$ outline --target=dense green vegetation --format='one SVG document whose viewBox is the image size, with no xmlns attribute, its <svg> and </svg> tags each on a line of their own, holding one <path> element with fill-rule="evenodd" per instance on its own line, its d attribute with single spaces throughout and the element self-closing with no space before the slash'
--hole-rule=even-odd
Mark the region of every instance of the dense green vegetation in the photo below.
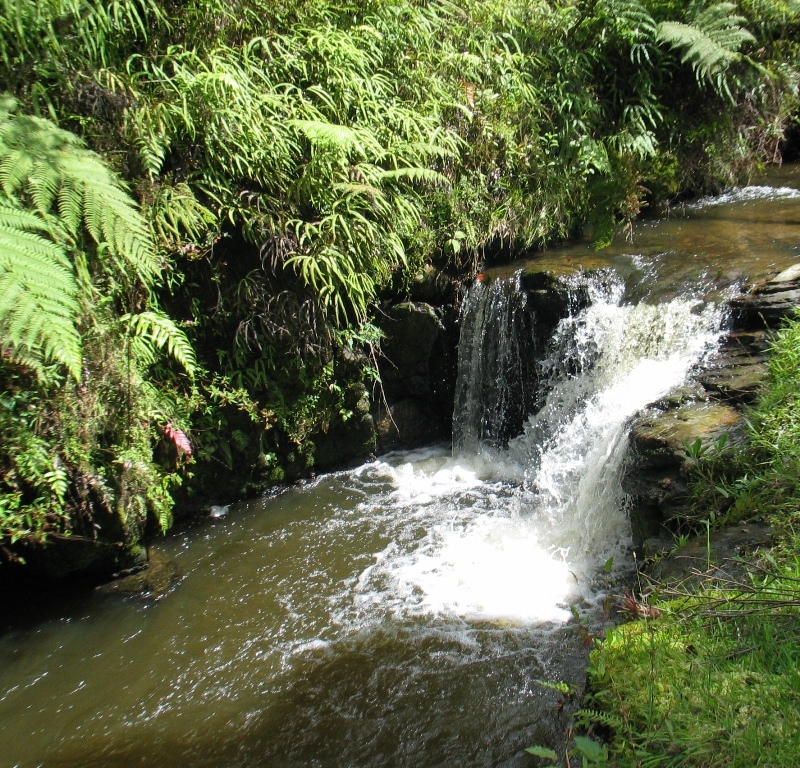
<svg viewBox="0 0 800 768">
<path fill-rule="evenodd" d="M 737 573 L 709 578 L 690 588 L 663 585 L 645 608 L 631 601 L 631 608 L 646 618 L 617 627 L 593 653 L 590 676 L 595 692 L 583 714 L 584 723 L 604 724 L 612 733 L 611 748 L 597 764 L 628 766 L 782 766 L 796 763 L 800 737 L 800 568 L 799 551 L 800 487 L 798 483 L 800 432 L 800 320 L 795 320 L 779 332 L 772 351 L 769 386 L 749 414 L 750 440 L 747 449 L 708 453 L 697 470 L 696 483 L 704 501 L 705 519 L 711 527 L 744 520 L 764 519 L 776 529 L 776 546 L 771 552 L 750 556 Z"/>
<path fill-rule="evenodd" d="M 599 247 L 646 205 L 739 182 L 758 164 L 778 159 L 784 128 L 797 109 L 800 9 L 794 0 L 678 3 L 668 0 L 323 1 L 111 0 L 4 0 L 0 14 L 0 87 L 10 98 L 3 102 L 0 168 L 1 279 L 10 287 L 1 303 L 2 369 L 0 524 L 5 558 L 14 558 L 11 542 L 66 533 L 137 540 L 148 521 L 166 527 L 175 495 L 195 503 L 213 493 L 232 496 L 310 471 L 318 437 L 345 426 L 364 401 L 379 338 L 372 311 L 384 290 L 399 295 L 426 263 L 464 278 L 485 258 L 542 246 L 590 228 Z"/>
</svg>

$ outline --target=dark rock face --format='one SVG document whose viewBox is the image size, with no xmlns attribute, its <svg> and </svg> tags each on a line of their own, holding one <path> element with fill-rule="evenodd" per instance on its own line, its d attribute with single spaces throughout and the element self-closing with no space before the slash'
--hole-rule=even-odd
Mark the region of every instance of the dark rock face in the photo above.
<svg viewBox="0 0 800 768">
<path fill-rule="evenodd" d="M 321 471 L 347 466 L 352 463 L 359 464 L 376 451 L 376 431 L 374 419 L 369 410 L 369 400 L 366 396 L 360 400 L 348 421 L 334 425 L 326 433 L 315 438 L 315 467 Z"/>
<path fill-rule="evenodd" d="M 375 394 L 372 413 L 376 426 L 378 451 L 382 452 L 402 448 L 410 448 L 450 437 L 456 374 L 458 333 L 456 309 L 451 305 L 435 308 L 428 303 L 410 301 L 393 305 L 379 324 L 385 335 L 382 345 L 383 358 L 379 362 L 384 395 Z"/>
<path fill-rule="evenodd" d="M 734 327 L 746 330 L 772 328 L 778 327 L 783 319 L 792 314 L 800 304 L 800 264 L 796 264 L 782 272 L 765 283 L 756 287 L 748 293 L 734 299 L 730 303 Z"/>
<path fill-rule="evenodd" d="M 21 541 L 15 547 L 15 554 L 22 560 L 5 564 L 1 576 L 13 579 L 16 571 L 24 572 L 23 577 L 45 581 L 57 581 L 77 576 L 90 580 L 106 578 L 111 573 L 125 569 L 138 567 L 145 561 L 146 555 L 144 547 L 75 535 L 51 535 L 45 543 Z"/>
</svg>

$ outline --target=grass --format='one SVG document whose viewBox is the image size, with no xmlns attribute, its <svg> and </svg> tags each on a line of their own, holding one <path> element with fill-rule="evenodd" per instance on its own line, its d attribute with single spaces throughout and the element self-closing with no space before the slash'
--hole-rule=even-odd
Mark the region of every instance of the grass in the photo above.
<svg viewBox="0 0 800 768">
<path fill-rule="evenodd" d="M 759 518 L 775 527 L 777 541 L 771 554 L 739 564 L 741 576 L 710 580 L 693 592 L 662 586 L 646 617 L 611 629 L 592 653 L 589 674 L 592 691 L 580 715 L 583 725 L 608 737 L 608 752 L 594 762 L 583 759 L 583 765 L 733 767 L 761 766 L 775 768 L 800 764 L 800 514 L 798 478 L 800 456 L 800 318 L 795 318 L 778 333 L 771 352 L 769 384 L 747 416 L 751 431 L 749 445 L 736 451 L 729 446 L 701 458 L 695 478 L 697 498 L 705 498 L 704 516 L 698 509 L 697 528 Z"/>
<path fill-rule="evenodd" d="M 610 764 L 625 766 L 693 766 L 709 768 L 716 766 L 786 766 L 796 764 L 800 735 L 800 649 L 798 604 L 798 561 L 781 567 L 767 580 L 771 586 L 755 584 L 746 596 L 736 592 L 702 591 L 694 597 L 660 604 L 661 616 L 629 623 L 612 630 L 593 654 L 589 671 L 594 691 L 583 714 L 584 722 L 597 721 L 616 726 L 612 735 Z"/>
</svg>

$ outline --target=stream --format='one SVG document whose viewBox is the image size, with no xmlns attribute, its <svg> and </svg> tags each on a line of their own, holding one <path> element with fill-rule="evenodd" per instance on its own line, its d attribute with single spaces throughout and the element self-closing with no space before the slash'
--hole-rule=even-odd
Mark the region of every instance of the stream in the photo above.
<svg viewBox="0 0 800 768">
<path fill-rule="evenodd" d="M 638 410 L 676 388 L 713 349 L 725 320 L 720 301 L 747 281 L 800 261 L 800 167 L 779 169 L 749 188 L 673 210 L 668 218 L 637 223 L 631 236 L 598 255 L 582 244 L 556 249 L 539 258 L 603 268 L 596 274 L 577 273 L 571 287 L 591 299 L 562 321 L 533 365 L 540 383 L 538 412 L 526 419 L 521 433 L 494 440 L 501 420 L 504 361 L 519 353 L 513 334 L 515 265 L 472 287 L 463 307 L 455 444 L 390 454 L 355 469 L 327 474 L 277 494 L 238 505 L 224 519 L 169 536 L 153 548 L 175 561 L 183 578 L 161 597 L 79 594 L 4 620 L 0 645 L 0 767 L 131 766 L 198 768 L 521 766 L 536 764 L 523 748 L 562 741 L 570 720 L 557 681 L 582 691 L 586 663 L 585 630 L 602 628 L 610 583 L 631 573 L 630 534 L 619 477 L 624 463 L 627 425 Z M 500 384 L 486 395 L 486 379 Z"/>
</svg>

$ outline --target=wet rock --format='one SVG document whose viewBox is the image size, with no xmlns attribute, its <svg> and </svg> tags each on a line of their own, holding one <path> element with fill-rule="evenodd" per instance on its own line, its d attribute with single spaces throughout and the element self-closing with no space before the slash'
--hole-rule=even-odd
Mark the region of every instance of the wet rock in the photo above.
<svg viewBox="0 0 800 768">
<path fill-rule="evenodd" d="M 436 419 L 430 417 L 428 410 L 423 404 L 416 400 L 409 398 L 389 404 L 388 410 L 385 404 L 378 405 L 375 411 L 375 421 L 377 437 L 377 449 L 380 454 L 394 450 L 419 446 L 450 439 L 450 420 Z"/>
<path fill-rule="evenodd" d="M 738 330 L 777 328 L 785 318 L 793 314 L 800 303 L 800 263 L 792 266 L 766 282 L 753 288 L 749 293 L 731 300 L 729 304 L 731 308 L 733 327 Z"/>
<path fill-rule="evenodd" d="M 225 518 L 228 514 L 230 509 L 230 504 L 226 505 L 210 505 L 208 512 L 208 517 L 212 520 L 220 520 Z"/>
<path fill-rule="evenodd" d="M 694 445 L 698 439 L 707 449 L 723 434 L 728 436 L 730 443 L 740 442 L 742 438 L 742 416 L 736 409 L 727 404 L 710 401 L 694 401 L 682 402 L 678 396 L 672 408 L 669 401 L 660 403 L 667 409 L 653 409 L 636 420 L 631 428 L 628 462 L 622 481 L 623 490 L 633 498 L 631 515 L 635 544 L 640 545 L 646 540 L 658 535 L 664 523 L 686 516 L 689 511 L 689 493 L 686 474 L 687 453 L 686 445 Z"/>
<path fill-rule="evenodd" d="M 353 413 L 347 421 L 333 426 L 326 433 L 315 438 L 315 467 L 321 471 L 360 463 L 372 456 L 376 449 L 376 429 L 373 417 L 369 412 L 369 400 L 366 396 L 361 399 Z"/>
<path fill-rule="evenodd" d="M 694 588 L 701 584 L 715 581 L 725 583 L 742 577 L 747 572 L 742 559 L 760 551 L 769 549 L 772 545 L 774 533 L 770 526 L 752 523 L 733 526 L 699 536 L 678 548 L 657 562 L 648 572 L 648 577 L 654 581 L 680 584 L 685 588 Z"/>
<path fill-rule="evenodd" d="M 718 351 L 711 357 L 704 371 L 698 376 L 698 380 L 709 393 L 717 399 L 734 403 L 745 404 L 752 402 L 761 390 L 768 371 L 766 355 L 771 335 L 768 331 L 741 331 L 728 333 L 721 341 Z"/>
<path fill-rule="evenodd" d="M 139 569 L 106 584 L 98 586 L 95 590 L 96 594 L 113 595 L 144 595 L 156 599 L 161 598 L 175 587 L 181 580 L 182 576 L 175 561 L 159 550 L 151 550 L 146 564 Z"/>
<path fill-rule="evenodd" d="M 423 397 L 432 397 L 431 364 L 433 351 L 437 341 L 444 330 L 444 325 L 432 306 L 425 303 L 404 302 L 391 308 L 381 326 L 386 336 L 381 345 L 385 362 L 381 367 L 381 375 L 385 392 L 390 397 L 400 396 Z"/>
<path fill-rule="evenodd" d="M 572 283 L 566 278 L 578 276 L 582 270 L 578 265 L 566 264 L 560 270 L 552 268 L 547 262 L 540 263 L 532 262 L 527 265 L 520 277 L 521 286 L 528 292 L 536 317 L 536 333 L 542 343 L 549 339 L 560 320 L 588 305 L 589 301 L 588 290 L 585 283 L 576 282 Z"/>
<path fill-rule="evenodd" d="M 383 392 L 374 396 L 372 413 L 377 433 L 377 451 L 415 447 L 433 441 L 449 438 L 451 432 L 458 345 L 457 316 L 455 308 L 448 306 L 437 308 L 422 302 L 403 302 L 390 308 L 379 324 L 386 336 L 381 344 L 382 358 L 379 363 Z"/>
<path fill-rule="evenodd" d="M 430 265 L 425 265 L 413 278 L 409 290 L 411 300 L 415 302 L 425 302 L 432 305 L 445 305 L 456 302 L 458 288 L 457 283 Z"/>
</svg>

